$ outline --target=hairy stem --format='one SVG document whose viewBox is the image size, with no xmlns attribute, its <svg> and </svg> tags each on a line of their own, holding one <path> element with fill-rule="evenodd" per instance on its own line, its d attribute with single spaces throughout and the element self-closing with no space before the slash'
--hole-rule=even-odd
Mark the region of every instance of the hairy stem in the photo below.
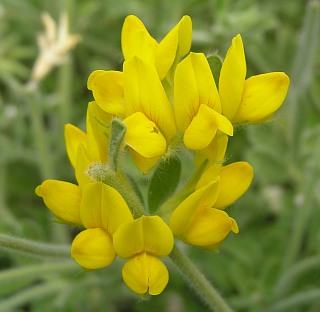
<svg viewBox="0 0 320 312">
<path fill-rule="evenodd" d="M 170 257 L 175 264 L 182 275 L 189 285 L 202 300 L 209 306 L 212 311 L 223 312 L 231 312 L 233 311 L 227 303 L 219 293 L 214 287 L 191 261 L 176 245 L 171 252 Z"/>
<path fill-rule="evenodd" d="M 0 234 L 0 249 L 5 249 L 11 251 L 16 252 L 30 256 L 37 257 L 46 257 L 63 258 L 70 257 L 70 247 L 62 245 L 55 245 L 47 243 L 40 243 L 33 241 L 25 239 L 15 237 L 4 234 Z"/>
</svg>

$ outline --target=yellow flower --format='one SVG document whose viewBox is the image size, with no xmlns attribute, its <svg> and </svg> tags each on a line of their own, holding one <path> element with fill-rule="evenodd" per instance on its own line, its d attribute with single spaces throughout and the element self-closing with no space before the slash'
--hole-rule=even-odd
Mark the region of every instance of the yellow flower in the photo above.
<svg viewBox="0 0 320 312">
<path fill-rule="evenodd" d="M 152 295 L 157 295 L 161 293 L 168 283 L 169 275 L 166 266 L 157 258 L 169 255 L 173 247 L 174 241 L 172 233 L 167 224 L 159 216 L 143 216 L 135 220 L 122 224 L 114 235 L 113 240 L 115 250 L 118 255 L 123 258 L 130 258 L 125 264 L 122 271 L 122 275 L 125 282 L 130 289 L 139 294 L 148 293 Z"/>
<path fill-rule="evenodd" d="M 71 256 L 83 267 L 87 269 L 98 269 L 107 266 L 112 263 L 116 255 L 113 245 L 112 237 L 121 224 L 133 220 L 133 217 L 127 204 L 117 190 L 100 182 L 90 183 L 86 184 L 82 190 L 76 185 L 66 182 L 54 180 L 46 180 L 41 185 L 36 188 L 36 194 L 42 197 L 46 205 L 52 212 L 58 218 L 64 222 L 70 223 L 83 226 L 85 230 L 81 231 L 73 240 L 71 248 Z"/>
<path fill-rule="evenodd" d="M 246 63 L 243 44 L 241 36 L 238 35 L 232 39 L 232 44 L 228 51 L 225 59 L 222 65 L 219 82 L 219 91 L 223 115 L 234 123 L 254 123 L 261 122 L 272 116 L 276 110 L 280 107 L 286 96 L 290 81 L 288 76 L 282 72 L 274 72 L 253 76 L 246 80 Z"/>
<path fill-rule="evenodd" d="M 127 126 L 125 141 L 126 145 L 130 147 L 130 151 L 137 165 L 141 171 L 148 171 L 159 159 L 166 151 L 168 144 L 176 132 L 176 128 L 172 108 L 165 91 L 158 76 L 156 69 L 153 65 L 137 57 L 133 57 L 124 63 L 124 99 L 126 114 L 127 118 L 123 121 Z"/>
<path fill-rule="evenodd" d="M 192 22 L 190 16 L 184 16 L 176 26 L 165 36 L 163 40 L 159 43 L 153 38 L 151 36 L 141 21 L 136 16 L 130 15 L 125 19 L 123 26 L 121 40 L 123 54 L 126 60 L 128 60 L 135 56 L 136 56 L 154 65 L 161 80 L 166 76 L 170 69 L 178 60 L 189 52 L 192 38 Z"/>
<path fill-rule="evenodd" d="M 134 219 L 127 204 L 117 190 L 100 182 L 86 184 L 84 188 L 80 209 L 80 217 L 83 225 L 86 229 L 78 234 L 72 242 L 71 251 L 71 256 L 83 267 L 87 269 L 98 269 L 107 266 L 113 262 L 116 254 L 113 245 L 112 238 L 120 225 Z"/>
<path fill-rule="evenodd" d="M 218 130 L 228 135 L 233 135 L 233 128 L 231 122 L 221 114 L 221 107 L 219 95 L 208 63 L 206 57 L 201 53 L 190 53 L 186 58 L 177 65 L 174 81 L 174 105 L 175 119 L 177 124 L 178 130 L 184 133 L 184 142 L 187 148 L 194 149 L 202 149 L 207 147 L 214 138 Z"/>
<path fill-rule="evenodd" d="M 175 235 L 187 243 L 193 245 L 203 247 L 210 250 L 214 250 L 220 246 L 220 245 L 230 232 L 238 233 L 238 226 L 235 220 L 229 216 L 225 211 L 215 208 L 214 207 L 219 197 L 220 187 L 220 180 L 219 177 L 207 185 L 196 190 L 183 201 L 173 212 L 170 218 L 170 227 Z"/>
<path fill-rule="evenodd" d="M 112 116 L 100 109 L 96 102 L 90 102 L 88 106 L 86 124 L 87 131 L 86 133 L 71 124 L 65 124 L 65 139 L 67 152 L 70 162 L 75 169 L 75 173 L 77 181 L 81 187 L 90 182 L 90 178 L 85 172 L 92 163 L 106 163 L 108 160 L 108 155 L 110 132 L 110 124 Z"/>
</svg>

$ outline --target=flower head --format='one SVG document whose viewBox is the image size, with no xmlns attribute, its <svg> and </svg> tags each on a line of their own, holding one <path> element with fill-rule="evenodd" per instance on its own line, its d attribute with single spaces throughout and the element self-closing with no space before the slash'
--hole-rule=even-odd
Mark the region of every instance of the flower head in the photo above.
<svg viewBox="0 0 320 312">
<path fill-rule="evenodd" d="M 191 44 L 191 20 L 187 15 L 158 43 L 137 17 L 129 15 L 124 22 L 121 40 L 124 57 L 123 71 L 97 70 L 88 77 L 87 86 L 92 92 L 94 99 L 88 106 L 85 132 L 70 124 L 65 125 L 65 137 L 67 153 L 78 184 L 55 180 L 46 180 L 36 188 L 36 194 L 41 197 L 48 208 L 60 221 L 81 227 L 81 231 L 76 235 L 71 245 L 71 257 L 86 270 L 100 269 L 111 264 L 117 256 L 126 259 L 122 271 L 123 280 L 130 289 L 139 294 L 159 295 L 170 281 L 167 267 L 161 259 L 169 255 L 174 247 L 174 235 L 188 244 L 216 251 L 230 232 L 239 233 L 238 224 L 224 209 L 233 203 L 247 191 L 253 179 L 253 168 L 244 161 L 223 165 L 229 137 L 233 135 L 233 123 L 259 123 L 272 115 L 284 101 L 290 79 L 283 73 L 270 73 L 251 77 L 246 80 L 246 67 L 244 49 L 240 35 L 235 37 L 222 65 L 218 89 L 209 64 L 204 54 L 189 52 Z M 148 173 L 162 158 L 169 158 L 173 153 L 178 161 L 158 166 L 152 176 L 148 196 L 156 196 L 155 204 L 145 204 L 139 188 L 131 177 L 124 162 L 130 156 L 142 173 Z M 181 154 L 193 157 L 195 167 L 185 186 L 180 188 Z"/>
</svg>

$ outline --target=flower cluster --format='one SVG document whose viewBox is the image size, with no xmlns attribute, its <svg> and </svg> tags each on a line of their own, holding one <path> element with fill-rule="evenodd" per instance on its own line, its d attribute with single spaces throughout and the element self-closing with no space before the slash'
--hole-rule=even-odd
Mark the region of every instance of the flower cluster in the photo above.
<svg viewBox="0 0 320 312">
<path fill-rule="evenodd" d="M 188 244 L 214 250 L 218 248 L 230 232 L 238 233 L 239 229 L 235 221 L 224 209 L 243 195 L 250 185 L 253 177 L 253 168 L 247 163 L 242 161 L 223 165 L 229 137 L 233 136 L 234 124 L 251 124 L 260 123 L 271 117 L 284 101 L 289 84 L 289 77 L 280 71 L 246 78 L 246 63 L 242 40 L 240 34 L 234 38 L 223 62 L 217 57 L 219 67 L 213 68 L 204 54 L 190 52 L 192 32 L 191 17 L 185 16 L 159 43 L 151 36 L 141 21 L 136 16 L 128 16 L 125 20 L 122 31 L 123 71 L 97 70 L 88 77 L 88 89 L 92 91 L 94 99 L 88 106 L 85 132 L 70 124 L 65 125 L 65 136 L 67 152 L 78 184 L 55 180 L 45 180 L 36 190 L 36 194 L 42 197 L 46 205 L 59 220 L 82 228 L 71 244 L 71 256 L 84 268 L 90 270 L 102 268 L 111 264 L 117 256 L 127 259 L 122 271 L 123 280 L 131 290 L 139 294 L 147 293 L 154 295 L 160 294 L 168 283 L 169 275 L 165 264 L 159 259 L 168 256 L 174 247 L 174 236 Z M 183 156 L 187 151 L 194 159 L 194 167 L 188 181 L 180 181 L 179 186 L 173 195 L 162 194 L 165 199 L 157 209 L 148 210 L 148 205 L 137 192 L 137 188 L 128 177 L 124 164 L 129 156 L 143 174 L 152 176 L 160 165 Z"/>
</svg>

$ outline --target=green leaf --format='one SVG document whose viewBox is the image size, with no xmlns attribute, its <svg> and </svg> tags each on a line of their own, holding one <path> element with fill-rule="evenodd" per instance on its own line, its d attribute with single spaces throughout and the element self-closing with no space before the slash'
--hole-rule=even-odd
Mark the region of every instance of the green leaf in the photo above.
<svg viewBox="0 0 320 312">
<path fill-rule="evenodd" d="M 214 54 L 209 56 L 208 55 L 207 59 L 211 70 L 216 84 L 217 86 L 219 85 L 219 81 L 220 73 L 222 65 L 222 61 L 220 57 L 218 55 Z"/>
<path fill-rule="evenodd" d="M 149 209 L 150 213 L 155 213 L 160 206 L 173 194 L 178 184 L 180 179 L 181 169 L 181 161 L 177 158 L 172 158 L 160 163 L 160 164 L 152 176 L 148 192 L 148 201 Z"/>
</svg>

